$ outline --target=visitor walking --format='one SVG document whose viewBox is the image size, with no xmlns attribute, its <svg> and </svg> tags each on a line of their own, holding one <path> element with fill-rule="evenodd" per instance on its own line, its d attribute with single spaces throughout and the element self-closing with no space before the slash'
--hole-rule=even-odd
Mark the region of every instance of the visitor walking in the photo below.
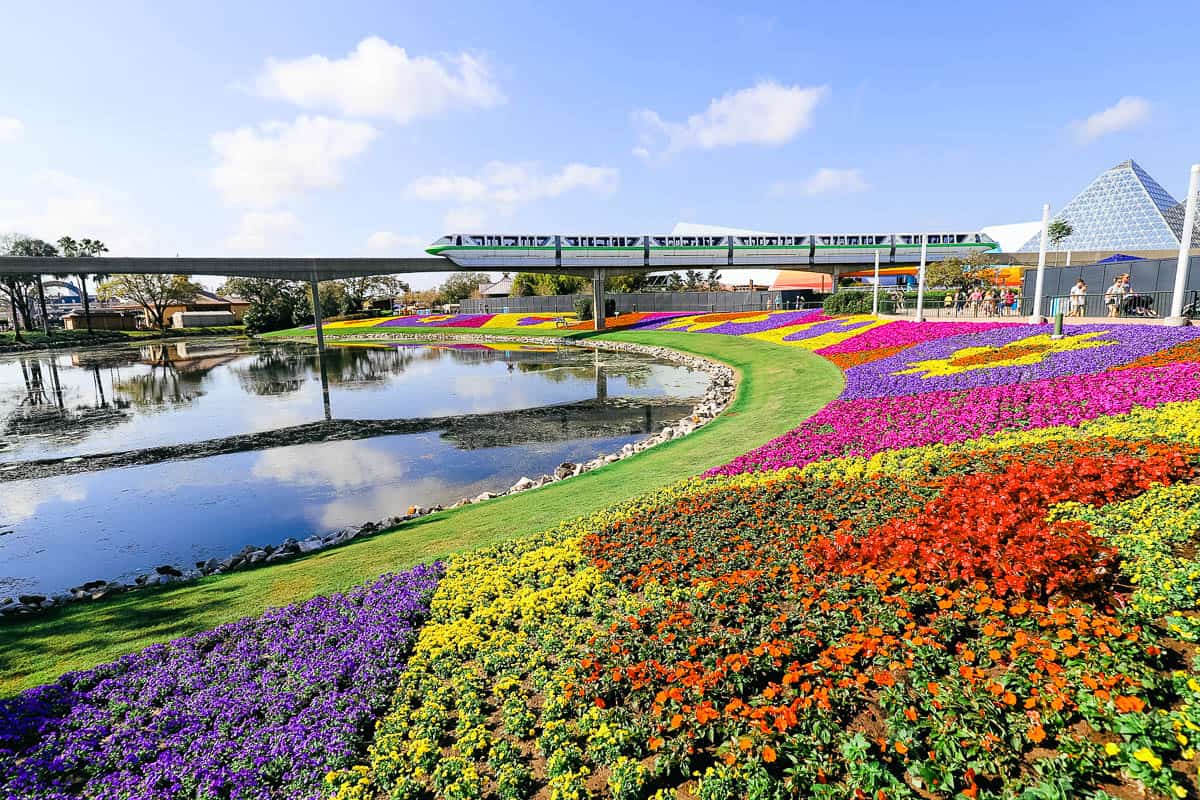
<svg viewBox="0 0 1200 800">
<path fill-rule="evenodd" d="M 955 304 L 955 315 L 958 316 L 964 313 L 966 302 L 966 293 L 961 289 L 957 289 L 954 294 Z"/>
<path fill-rule="evenodd" d="M 976 287 L 970 294 L 969 299 L 972 316 L 978 316 L 982 308 L 983 294 L 980 288 Z"/>
<path fill-rule="evenodd" d="M 1017 298 L 1015 294 L 1011 288 L 1008 288 L 1005 292 L 1003 299 L 1004 309 L 1004 314 L 1016 314 L 1017 312 L 1016 308 Z"/>
<path fill-rule="evenodd" d="M 1069 307 L 1069 316 L 1076 317 L 1083 317 L 1086 300 L 1087 286 L 1081 277 L 1070 290 Z"/>
<path fill-rule="evenodd" d="M 997 293 L 993 288 L 989 288 L 985 293 L 983 299 L 983 303 L 984 315 L 989 317 L 996 315 Z"/>
</svg>

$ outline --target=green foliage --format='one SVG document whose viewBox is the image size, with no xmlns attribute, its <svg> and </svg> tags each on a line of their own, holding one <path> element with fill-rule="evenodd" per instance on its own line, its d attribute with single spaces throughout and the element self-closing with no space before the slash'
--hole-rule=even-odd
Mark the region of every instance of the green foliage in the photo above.
<svg viewBox="0 0 1200 800">
<path fill-rule="evenodd" d="M 303 284 L 292 281 L 264 278 L 229 278 L 218 290 L 223 295 L 237 296 L 249 301 L 250 307 L 245 314 L 244 321 L 248 333 L 260 333 L 288 328 L 311 320 L 311 308 Z"/>
<path fill-rule="evenodd" d="M 589 282 L 584 278 L 577 276 L 534 273 L 518 273 L 513 279 L 513 287 L 509 296 L 550 296 L 574 294 L 585 291 Z"/>
<path fill-rule="evenodd" d="M 1047 235 L 1050 242 L 1057 247 L 1063 241 L 1073 235 L 1074 230 L 1072 225 L 1068 221 L 1061 219 L 1056 219 L 1048 224 Z"/>
<path fill-rule="evenodd" d="M 574 302 L 574 308 L 579 320 L 589 320 L 593 318 L 592 298 L 582 297 L 584 298 L 577 298 Z M 616 316 L 616 301 L 612 298 L 605 298 L 605 316 L 608 317 Z"/>
<path fill-rule="evenodd" d="M 442 304 L 458 303 L 472 296 L 483 284 L 491 282 L 489 276 L 484 273 L 452 273 L 438 289 L 438 302 Z"/>
<path fill-rule="evenodd" d="M 843 291 L 827 296 L 823 302 L 823 310 L 829 314 L 853 314 L 870 313 L 872 306 L 872 296 L 871 292 Z"/>
<path fill-rule="evenodd" d="M 625 275 L 609 276 L 606 280 L 605 287 L 607 291 L 618 293 L 628 293 L 640 291 L 644 288 L 646 280 L 645 275 L 641 274 L 631 274 Z"/>
<path fill-rule="evenodd" d="M 187 304 L 202 288 L 183 275 L 146 275 L 131 274 L 114 276 L 98 285 L 97 294 L 102 299 L 113 299 L 136 303 L 145 310 L 148 318 L 161 330 L 165 327 L 164 312 L 169 305 Z"/>
</svg>

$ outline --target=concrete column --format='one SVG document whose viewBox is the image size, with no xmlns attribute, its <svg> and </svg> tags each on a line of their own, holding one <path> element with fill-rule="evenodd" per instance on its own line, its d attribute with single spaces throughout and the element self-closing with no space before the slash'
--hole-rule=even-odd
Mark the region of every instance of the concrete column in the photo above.
<svg viewBox="0 0 1200 800">
<path fill-rule="evenodd" d="M 1185 202 L 1185 216 L 1178 257 L 1176 277 L 1170 314 L 1164 323 L 1170 326 L 1183 326 L 1189 323 L 1183 316 L 1183 309 L 1192 238 L 1196 223 L 1198 195 L 1200 191 L 1200 164 L 1195 164 L 1191 167 L 1188 192 Z"/>
<path fill-rule="evenodd" d="M 927 253 L 927 244 L 928 234 L 923 234 L 919 268 L 918 273 L 918 294 L 915 319 L 918 322 L 924 322 L 924 299 Z"/>
<path fill-rule="evenodd" d="M 834 265 L 832 269 L 832 287 L 831 294 L 836 294 L 839 290 L 840 266 Z"/>
<path fill-rule="evenodd" d="M 879 309 L 880 273 L 880 256 L 877 249 L 874 254 L 874 278 L 873 295 L 872 314 L 878 317 Z"/>
<path fill-rule="evenodd" d="M 595 268 L 592 284 L 594 330 L 600 331 L 605 329 L 605 280 L 606 270 L 602 268 Z"/>
<path fill-rule="evenodd" d="M 1050 204 L 1044 204 L 1043 210 L 1038 262 L 1035 283 L 1035 288 L 1031 313 L 1028 322 L 1032 324 L 1041 324 L 1046 321 L 1042 314 L 1048 235 Z"/>
<path fill-rule="evenodd" d="M 332 420 L 327 370 L 325 362 L 325 350 L 322 315 L 319 293 L 319 284 L 316 270 L 314 265 L 310 278 L 315 328 L 317 336 L 319 369 L 322 388 L 324 416 L 327 421 Z"/>
</svg>

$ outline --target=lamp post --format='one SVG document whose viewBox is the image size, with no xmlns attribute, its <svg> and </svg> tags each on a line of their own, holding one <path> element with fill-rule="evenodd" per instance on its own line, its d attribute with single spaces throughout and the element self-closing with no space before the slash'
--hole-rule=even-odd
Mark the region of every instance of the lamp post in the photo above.
<svg viewBox="0 0 1200 800">
<path fill-rule="evenodd" d="M 1039 252 L 1032 309 L 1029 324 L 1043 324 L 1045 320 L 1042 315 L 1042 303 L 1044 288 L 1050 205 L 1044 203 L 1043 210 L 1042 223 Z"/>
<path fill-rule="evenodd" d="M 879 312 L 880 268 L 880 258 L 878 249 L 874 254 L 874 275 L 873 298 L 872 314 L 877 317 Z"/>
<path fill-rule="evenodd" d="M 1186 199 L 1184 222 L 1177 263 L 1177 270 L 1170 314 L 1163 323 L 1170 326 L 1183 326 L 1189 323 L 1183 316 L 1183 308 L 1186 282 L 1190 257 L 1191 242 L 1196 222 L 1198 195 L 1200 191 L 1200 164 L 1194 164 L 1191 168 L 1188 192 Z"/>
<path fill-rule="evenodd" d="M 927 246 L 928 234 L 923 234 L 920 259 L 920 263 L 918 273 L 918 293 L 915 318 L 917 322 L 924 322 L 924 296 L 927 255 Z"/>
</svg>

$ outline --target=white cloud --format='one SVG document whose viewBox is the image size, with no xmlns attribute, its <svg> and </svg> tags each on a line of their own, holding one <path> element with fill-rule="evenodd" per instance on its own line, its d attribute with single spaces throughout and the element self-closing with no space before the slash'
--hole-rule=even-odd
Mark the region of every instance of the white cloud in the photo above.
<svg viewBox="0 0 1200 800">
<path fill-rule="evenodd" d="M 492 161 L 477 175 L 462 175 L 446 174 L 420 177 L 410 183 L 405 191 L 410 197 L 427 202 L 448 202 L 456 204 L 445 214 L 444 223 L 446 231 L 468 231 L 482 228 L 487 219 L 494 215 L 508 216 L 525 206 L 541 200 L 557 198 L 574 191 L 586 191 L 604 195 L 614 192 L 619 184 L 619 172 L 615 168 L 574 163 L 567 164 L 557 172 L 546 174 L 537 163 Z"/>
<path fill-rule="evenodd" d="M 227 203 L 235 206 L 266 209 L 306 189 L 334 187 L 340 184 L 345 164 L 361 154 L 378 133 L 374 128 L 364 123 L 301 115 L 293 123 L 269 122 L 262 125 L 215 133 L 211 138 L 211 145 L 219 159 L 218 165 L 211 170 L 210 179 Z"/>
<path fill-rule="evenodd" d="M 1146 99 L 1135 96 L 1127 96 L 1122 98 L 1114 105 L 1073 124 L 1078 140 L 1084 144 L 1109 134 L 1129 129 L 1147 122 L 1151 115 L 1151 105 Z"/>
<path fill-rule="evenodd" d="M 18 141 L 24 135 L 24 125 L 19 119 L 4 117 L 0 117 L 0 144 L 12 143 Z"/>
<path fill-rule="evenodd" d="M 537 164 L 493 161 L 487 164 L 478 176 L 442 175 L 420 177 L 407 186 L 407 194 L 416 199 L 427 201 L 449 201 L 480 210 L 488 208 L 507 215 L 521 207 L 539 200 L 556 198 L 573 191 L 582 190 L 605 194 L 614 192 L 619 182 L 619 172 L 615 168 L 572 163 L 553 174 L 544 174 Z"/>
<path fill-rule="evenodd" d="M 402 235 L 389 231 L 378 231 L 371 234 L 367 239 L 366 246 L 369 250 L 387 253 L 393 255 L 411 254 L 416 255 L 424 255 L 424 248 L 428 245 L 430 240 L 418 236 Z"/>
<path fill-rule="evenodd" d="M 277 448 L 263 452 L 257 457 L 251 470 L 253 477 L 312 486 L 330 486 L 340 489 L 366 486 L 377 483 L 385 483 L 396 479 L 407 473 L 407 467 L 386 452 L 368 443 L 357 441 L 336 441 L 310 447 Z"/>
<path fill-rule="evenodd" d="M 633 113 L 634 122 L 639 131 L 639 142 L 632 152 L 642 158 L 652 158 L 656 154 L 664 157 L 689 149 L 710 149 L 738 144 L 779 145 L 789 141 L 802 131 L 811 127 L 814 108 L 829 92 L 828 87 L 785 86 L 773 81 L 762 81 L 752 87 L 729 93 L 712 101 L 704 112 L 690 115 L 685 122 L 667 122 L 654 110 L 641 110 Z"/>
<path fill-rule="evenodd" d="M 838 193 L 854 193 L 866 191 L 871 187 L 859 169 L 842 169 L 823 167 L 807 178 L 797 182 L 783 181 L 773 184 L 770 190 L 771 195 L 780 196 L 796 194 L 815 195 Z"/>
<path fill-rule="evenodd" d="M 52 503 L 66 503 L 77 504 L 87 499 L 86 489 L 73 483 L 61 483 L 54 481 L 18 481 L 9 483 L 0 495 L 0 519 L 9 524 L 19 523 L 34 517 L 42 506 Z"/>
<path fill-rule="evenodd" d="M 111 255 L 126 255 L 151 254 L 154 250 L 154 238 L 139 220 L 142 215 L 133 208 L 127 197 L 117 191 L 58 170 L 42 170 L 26 177 L 8 182 L 0 196 L 0 232 L 20 233 L 52 242 L 64 235 L 101 239 L 106 243 Z"/>
<path fill-rule="evenodd" d="M 494 82 L 487 64 L 474 56 L 464 53 L 439 61 L 425 56 L 409 56 L 405 49 L 373 36 L 363 39 L 346 58 L 331 59 L 319 54 L 291 61 L 269 59 L 256 82 L 256 92 L 266 97 L 282 99 L 304 108 L 333 110 L 349 116 L 387 118 L 403 124 L 420 117 L 436 115 L 456 108 L 471 107 L 492 107 L 504 101 L 504 96 Z"/>
<path fill-rule="evenodd" d="M 263 250 L 272 244 L 280 236 L 294 232 L 300 227 L 298 221 L 293 213 L 285 211 L 277 212 L 250 211 L 242 214 L 237 229 L 225 242 L 227 248 L 234 251 Z"/>
<path fill-rule="evenodd" d="M 447 232 L 475 232 L 483 230 L 488 218 L 487 213 L 481 209 L 468 207 L 462 207 L 448 210 L 443 218 L 443 229 Z"/>
</svg>

